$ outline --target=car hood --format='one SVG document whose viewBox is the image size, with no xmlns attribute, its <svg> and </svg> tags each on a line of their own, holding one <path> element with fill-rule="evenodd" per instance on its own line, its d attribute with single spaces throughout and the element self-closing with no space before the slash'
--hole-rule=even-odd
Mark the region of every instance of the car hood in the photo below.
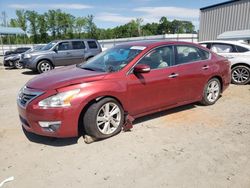
<svg viewBox="0 0 250 188">
<path fill-rule="evenodd" d="M 69 85 L 74 85 L 74 84 L 90 82 L 97 81 L 103 79 L 106 74 L 108 73 L 104 72 L 99 72 L 86 70 L 76 67 L 76 65 L 72 65 L 74 66 L 71 66 L 60 68 L 50 71 L 46 73 L 42 73 L 42 74 L 35 77 L 29 81 L 27 82 L 26 87 L 34 89 L 45 90 L 57 89 L 60 88 L 65 87 Z"/>
<path fill-rule="evenodd" d="M 4 56 L 5 61 L 6 60 L 9 60 L 15 58 L 15 57 L 19 57 L 20 54 L 9 54 L 11 55 Z"/>
</svg>

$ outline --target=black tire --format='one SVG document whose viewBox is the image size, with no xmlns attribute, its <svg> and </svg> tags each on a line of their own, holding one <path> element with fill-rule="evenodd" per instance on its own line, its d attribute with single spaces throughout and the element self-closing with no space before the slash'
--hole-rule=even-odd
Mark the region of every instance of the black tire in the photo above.
<svg viewBox="0 0 250 188">
<path fill-rule="evenodd" d="M 213 78 L 209 80 L 205 86 L 203 90 L 203 94 L 201 102 L 201 104 L 208 106 L 206 105 L 212 105 L 219 99 L 221 92 L 221 87 L 222 89 L 220 81 L 216 78 Z M 217 91 L 217 87 L 213 87 L 216 88 L 216 91 L 214 88 L 214 93 L 211 89 L 212 86 L 210 86 L 214 83 L 218 84 L 215 86 L 218 86 L 218 90 Z M 211 96 L 211 100 L 210 98 L 209 96 Z M 214 94 L 214 95 L 212 94 L 213 92 Z"/>
<path fill-rule="evenodd" d="M 246 66 L 242 65 L 237 65 L 239 66 L 235 66 L 231 71 L 231 78 L 232 78 L 231 82 L 234 84 L 239 85 L 243 85 L 247 84 L 250 80 L 250 68 Z"/>
<path fill-rule="evenodd" d="M 83 117 L 83 121 L 84 129 L 87 135 L 94 137 L 98 139 L 102 139 L 107 138 L 113 136 L 117 134 L 121 131 L 123 123 L 124 123 L 124 112 L 122 106 L 115 99 L 111 98 L 105 98 L 91 105 L 86 111 Z M 104 107 L 107 104 L 113 106 L 111 105 L 115 105 L 110 110 L 110 106 L 109 108 L 111 113 L 112 111 L 115 106 L 119 108 L 120 111 L 119 115 L 120 119 L 119 123 L 116 124 L 119 126 L 113 126 L 110 119 L 108 120 L 103 124 L 101 119 L 99 127 L 97 124 L 97 117 L 101 117 L 100 116 L 103 111 L 103 117 L 105 116 Z M 108 123 L 109 120 L 109 123 L 110 131 L 112 130 L 113 132 L 108 132 L 104 134 L 105 130 L 104 126 Z M 117 116 L 112 117 L 119 119 L 117 114 Z M 103 126 L 103 130 L 101 130 L 102 128 Z"/>
<path fill-rule="evenodd" d="M 20 60 L 15 60 L 14 63 L 14 68 L 18 69 L 22 69 L 23 67 L 22 63 L 21 65 L 19 61 Z"/>
<path fill-rule="evenodd" d="M 46 72 L 53 69 L 54 68 L 51 63 L 52 62 L 50 62 L 47 60 L 42 60 L 38 63 L 37 68 L 38 72 L 41 73 Z"/>
</svg>

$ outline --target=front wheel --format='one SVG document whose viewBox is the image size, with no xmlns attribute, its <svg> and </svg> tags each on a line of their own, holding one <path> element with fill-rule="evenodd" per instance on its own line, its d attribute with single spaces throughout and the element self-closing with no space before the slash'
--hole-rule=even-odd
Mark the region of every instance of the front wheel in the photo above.
<svg viewBox="0 0 250 188">
<path fill-rule="evenodd" d="M 14 63 L 14 67 L 17 69 L 22 69 L 23 67 L 23 66 L 20 62 L 19 60 L 15 60 Z"/>
<path fill-rule="evenodd" d="M 39 73 L 41 73 L 49 71 L 53 69 L 53 68 L 52 64 L 48 61 L 47 60 L 43 60 L 39 62 L 37 66 L 37 69 Z"/>
<path fill-rule="evenodd" d="M 220 81 L 216 78 L 213 78 L 209 80 L 205 86 L 203 92 L 203 97 L 201 103 L 204 105 L 211 105 L 213 104 L 219 99 L 221 91 L 221 85 Z"/>
<path fill-rule="evenodd" d="M 247 84 L 250 80 L 250 68 L 247 67 L 243 65 L 239 65 L 239 66 L 234 67 L 231 72 L 232 82 L 233 84 L 242 85 L 243 85 Z"/>
<path fill-rule="evenodd" d="M 124 123 L 124 112 L 121 106 L 115 99 L 111 98 L 105 98 L 91 105 L 87 110 L 83 117 L 84 127 L 87 134 L 96 138 L 99 139 L 107 138 L 115 135 L 121 131 L 123 123 Z"/>
</svg>

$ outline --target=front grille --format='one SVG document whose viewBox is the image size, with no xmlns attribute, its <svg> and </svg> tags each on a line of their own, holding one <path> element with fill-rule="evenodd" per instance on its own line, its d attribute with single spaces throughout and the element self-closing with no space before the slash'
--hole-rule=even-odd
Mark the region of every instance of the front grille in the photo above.
<svg viewBox="0 0 250 188">
<path fill-rule="evenodd" d="M 22 93 L 20 97 L 20 102 L 24 107 L 27 103 L 27 102 L 31 101 L 35 96 L 36 98 L 36 95 L 30 95 L 23 93 Z"/>
<path fill-rule="evenodd" d="M 23 87 L 20 91 L 18 95 L 18 99 L 17 99 L 20 105 L 24 107 L 26 107 L 28 103 L 43 93 L 44 92 L 37 91 L 33 91 L 35 90 L 25 87 Z"/>
</svg>

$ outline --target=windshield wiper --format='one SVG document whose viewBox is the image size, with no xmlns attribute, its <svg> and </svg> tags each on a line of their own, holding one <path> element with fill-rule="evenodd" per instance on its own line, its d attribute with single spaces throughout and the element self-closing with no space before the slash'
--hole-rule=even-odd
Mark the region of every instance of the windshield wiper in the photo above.
<svg viewBox="0 0 250 188">
<path fill-rule="evenodd" d="M 80 67 L 83 69 L 93 71 L 97 71 L 95 69 L 88 67 Z"/>
</svg>

